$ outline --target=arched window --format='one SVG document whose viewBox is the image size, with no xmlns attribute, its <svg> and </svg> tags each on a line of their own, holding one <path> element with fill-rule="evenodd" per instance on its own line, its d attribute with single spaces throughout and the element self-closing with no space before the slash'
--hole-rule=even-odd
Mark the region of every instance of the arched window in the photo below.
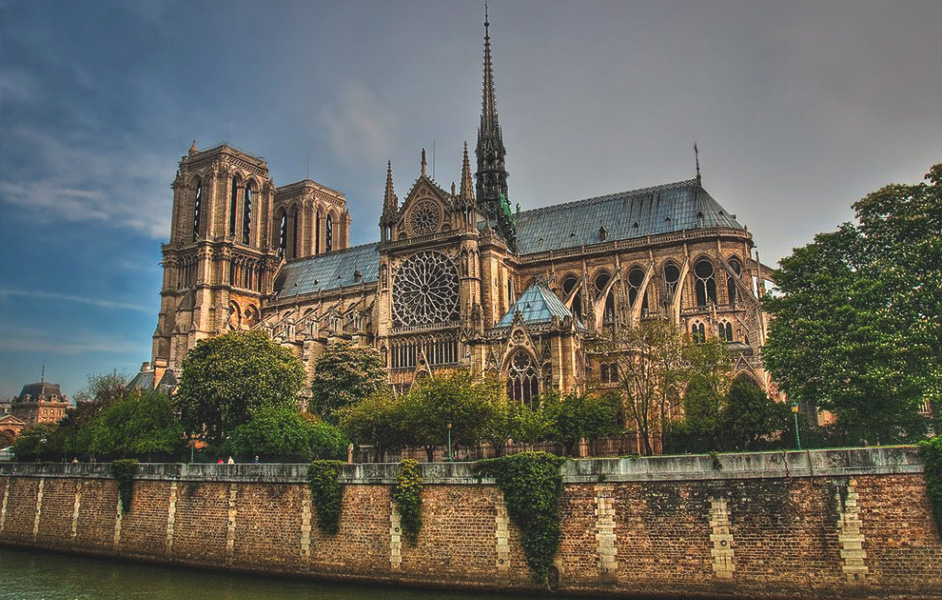
<svg viewBox="0 0 942 600">
<path fill-rule="evenodd" d="M 680 276 L 680 269 L 673 263 L 667 263 L 664 268 L 664 277 L 666 288 L 666 297 L 668 301 L 673 300 L 674 295 L 677 291 L 677 287 Z"/>
<path fill-rule="evenodd" d="M 315 213 L 315 224 L 314 222 L 315 239 L 314 254 L 317 255 L 321 253 L 320 246 L 321 235 L 320 232 L 320 226 L 321 216 L 318 210 Z"/>
<path fill-rule="evenodd" d="M 705 329 L 705 325 L 702 323 L 694 323 L 691 327 L 691 336 L 694 342 L 698 344 L 705 343 L 706 339 Z"/>
<path fill-rule="evenodd" d="M 611 280 L 611 275 L 606 271 L 602 271 L 595 277 L 594 284 L 596 291 L 596 297 L 600 297 L 603 293 Z M 603 321 L 607 323 L 614 321 L 615 309 L 614 294 L 610 291 L 605 300 L 605 304 L 603 316 Z"/>
<path fill-rule="evenodd" d="M 726 321 L 725 321 L 718 324 L 717 329 L 719 338 L 724 340 L 727 342 L 733 342 L 733 333 L 732 324 Z"/>
<path fill-rule="evenodd" d="M 574 275 L 568 275 L 563 282 L 563 286 L 564 300 L 567 299 L 574 289 L 578 284 L 578 278 Z M 577 293 L 573 299 L 571 307 L 571 312 L 576 319 L 581 320 L 582 318 L 582 302 L 581 293 Z"/>
<path fill-rule="evenodd" d="M 508 370 L 507 391 L 508 397 L 531 406 L 537 399 L 539 391 L 537 374 L 530 356 L 526 351 L 518 350 L 512 357 Z"/>
<path fill-rule="evenodd" d="M 633 309 L 645 279 L 645 273 L 642 268 L 636 266 L 631 269 L 628 274 L 629 294 L 629 304 Z M 648 310 L 648 306 L 647 291 L 641 296 L 641 315 L 646 317 Z"/>
<path fill-rule="evenodd" d="M 228 229 L 228 235 L 234 236 L 236 232 L 236 228 L 238 209 L 238 185 L 239 181 L 237 177 L 233 177 L 231 183 L 231 188 L 230 209 Z"/>
<path fill-rule="evenodd" d="M 327 214 L 325 225 L 325 252 L 332 252 L 332 216 Z"/>
<path fill-rule="evenodd" d="M 695 288 L 698 307 L 705 307 L 709 303 L 716 303 L 716 284 L 714 276 L 714 268 L 712 263 L 708 260 L 704 258 L 697 262 L 694 269 L 696 280 Z"/>
<path fill-rule="evenodd" d="M 251 234 L 252 199 L 252 185 L 248 184 L 245 187 L 243 209 L 243 229 L 242 233 L 243 243 L 250 244 Z"/>
<path fill-rule="evenodd" d="M 737 302 L 737 288 L 735 280 L 731 275 L 727 274 L 727 291 L 729 304 L 735 306 Z M 737 257 L 733 257 L 729 259 L 728 264 L 731 270 L 735 273 L 737 278 L 741 278 L 742 272 L 742 265 Z"/>
<path fill-rule="evenodd" d="M 600 297 L 602 293 L 603 293 L 611 278 L 610 274 L 606 271 L 601 271 L 596 277 L 594 283 L 596 290 L 596 296 Z"/>
<path fill-rule="evenodd" d="M 601 383 L 605 384 L 609 382 L 609 366 L 606 364 L 602 364 L 600 367 L 600 379 Z"/>
<path fill-rule="evenodd" d="M 619 368 L 617 363 L 612 363 L 609 370 L 610 380 L 611 383 L 615 383 L 619 382 Z"/>
<path fill-rule="evenodd" d="M 202 193 L 201 181 L 197 178 L 195 188 L 195 194 L 193 218 L 193 240 L 196 241 L 199 237 L 201 226 Z"/>
<path fill-rule="evenodd" d="M 282 210 L 280 211 L 279 234 L 279 255 L 283 257 L 285 256 L 287 248 L 287 240 L 288 226 L 286 213 Z"/>
</svg>

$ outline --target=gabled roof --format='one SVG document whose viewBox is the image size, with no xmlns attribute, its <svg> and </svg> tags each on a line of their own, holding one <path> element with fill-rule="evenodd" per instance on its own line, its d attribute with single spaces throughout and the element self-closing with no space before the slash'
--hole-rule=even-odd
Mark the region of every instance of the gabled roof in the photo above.
<svg viewBox="0 0 942 600">
<path fill-rule="evenodd" d="M 554 316 L 561 320 L 572 315 L 570 311 L 544 283 L 539 282 L 531 285 L 517 300 L 507 313 L 501 318 L 496 327 L 510 327 L 513 323 L 516 312 L 520 312 L 523 320 L 526 324 L 549 323 Z"/>
<path fill-rule="evenodd" d="M 282 269 L 275 284 L 276 295 L 280 299 L 378 281 L 379 251 L 379 243 L 371 243 L 313 257 L 309 257 L 288 262 Z M 361 279 L 355 279 L 358 272 Z"/>
<path fill-rule="evenodd" d="M 516 218 L 519 254 L 529 254 L 619 240 L 697 229 L 720 227 L 743 229 L 741 225 L 707 193 L 696 179 L 629 191 L 521 212 Z M 604 239 L 600 232 L 601 227 L 605 229 Z"/>
</svg>

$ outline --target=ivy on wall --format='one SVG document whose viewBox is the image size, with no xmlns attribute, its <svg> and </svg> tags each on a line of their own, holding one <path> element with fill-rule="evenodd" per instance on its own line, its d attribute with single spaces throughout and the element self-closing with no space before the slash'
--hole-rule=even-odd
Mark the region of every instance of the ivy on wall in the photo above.
<svg viewBox="0 0 942 600">
<path fill-rule="evenodd" d="M 562 489 L 561 465 L 565 459 L 545 452 L 530 452 L 478 461 L 473 468 L 479 477 L 494 477 L 503 494 L 509 518 L 519 528 L 525 557 L 535 580 L 544 584 L 548 583 L 552 562 L 560 543 L 561 531 L 558 502 Z"/>
<path fill-rule="evenodd" d="M 122 514 L 126 514 L 131 510 L 131 506 L 133 495 L 133 483 L 139 462 L 134 459 L 125 459 L 121 460 L 116 460 L 111 463 L 111 474 L 117 481 L 119 496 L 121 503 L 121 510 Z"/>
<path fill-rule="evenodd" d="M 937 528 L 940 538 L 942 538 L 942 434 L 929 440 L 920 442 L 919 446 L 925 462 L 925 474 L 929 496 L 935 518 Z"/>
<path fill-rule="evenodd" d="M 393 489 L 392 496 L 400 515 L 400 520 L 403 536 L 412 546 L 416 545 L 422 523 L 421 512 L 422 500 L 421 496 L 423 482 L 419 470 L 418 462 L 413 459 L 406 459 L 401 462 L 396 485 Z"/>
<path fill-rule="evenodd" d="M 308 470 L 308 479 L 312 500 L 316 510 L 318 527 L 321 532 L 332 535 L 338 533 L 342 499 L 343 487 L 338 478 L 342 462 L 333 460 L 317 460 L 310 464 Z"/>
</svg>

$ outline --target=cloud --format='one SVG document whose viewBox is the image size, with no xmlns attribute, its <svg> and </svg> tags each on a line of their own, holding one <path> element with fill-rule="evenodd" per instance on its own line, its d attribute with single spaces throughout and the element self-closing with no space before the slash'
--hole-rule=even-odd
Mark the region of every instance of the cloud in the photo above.
<svg viewBox="0 0 942 600">
<path fill-rule="evenodd" d="M 108 300 L 72 295 L 37 291 L 1 289 L 0 292 L 0 297 L 21 297 L 46 300 L 53 300 L 77 303 L 89 305 L 101 308 L 131 310 L 149 313 L 153 312 L 151 307 L 130 303 L 119 302 Z"/>
<path fill-rule="evenodd" d="M 141 350 L 141 343 L 129 341 L 123 338 L 106 336 L 84 332 L 65 333 L 58 330 L 54 331 L 40 330 L 32 328 L 4 327 L 4 336 L 0 338 L 0 352 L 11 352 L 15 353 L 30 352 L 70 355 L 77 355 L 91 353 L 104 353 L 112 355 L 138 354 Z"/>
<path fill-rule="evenodd" d="M 382 164 L 392 152 L 398 126 L 398 122 L 393 112 L 379 100 L 373 91 L 360 82 L 347 82 L 339 90 L 334 99 L 333 106 L 324 113 L 322 120 L 329 133 L 330 141 L 335 153 L 348 163 L 370 165 Z"/>
<path fill-rule="evenodd" d="M 169 229 L 171 196 L 167 188 L 171 175 L 165 157 L 117 139 L 105 145 L 82 140 L 68 140 L 34 128 L 22 126 L 9 130 L 4 146 L 16 146 L 19 154 L 30 157 L 30 164 L 21 168 L 6 168 L 0 178 L 0 202 L 17 207 L 44 223 L 63 222 L 96 222 L 141 232 L 154 239 L 163 239 Z"/>
</svg>

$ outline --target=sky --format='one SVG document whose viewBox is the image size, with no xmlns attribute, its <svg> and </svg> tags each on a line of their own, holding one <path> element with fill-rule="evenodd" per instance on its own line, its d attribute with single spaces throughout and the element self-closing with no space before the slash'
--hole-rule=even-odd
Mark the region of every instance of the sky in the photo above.
<svg viewBox="0 0 942 600">
<path fill-rule="evenodd" d="M 267 160 L 277 186 L 309 177 L 345 193 L 352 218 L 351 242 L 376 241 L 387 159 L 392 161 L 397 194 L 403 198 L 420 171 L 420 150 L 427 148 L 436 179 L 444 187 L 459 179 L 463 141 L 474 145 L 481 104 L 483 3 L 463 0 L 246 1 L 242 0 L 0 0 L 0 398 L 9 398 L 43 373 L 71 396 L 85 387 L 87 374 L 135 373 L 150 356 L 161 287 L 160 244 L 169 240 L 172 182 L 178 162 L 194 139 L 204 149 L 224 141 Z M 525 209 L 687 179 L 695 176 L 693 143 L 699 146 L 704 188 L 753 233 L 762 261 L 769 265 L 853 217 L 851 203 L 889 183 L 916 183 L 942 155 L 942 1 L 813 0 L 693 0 L 637 1 L 492 0 L 489 5 L 498 109 L 507 150 L 510 200 Z"/>
</svg>

